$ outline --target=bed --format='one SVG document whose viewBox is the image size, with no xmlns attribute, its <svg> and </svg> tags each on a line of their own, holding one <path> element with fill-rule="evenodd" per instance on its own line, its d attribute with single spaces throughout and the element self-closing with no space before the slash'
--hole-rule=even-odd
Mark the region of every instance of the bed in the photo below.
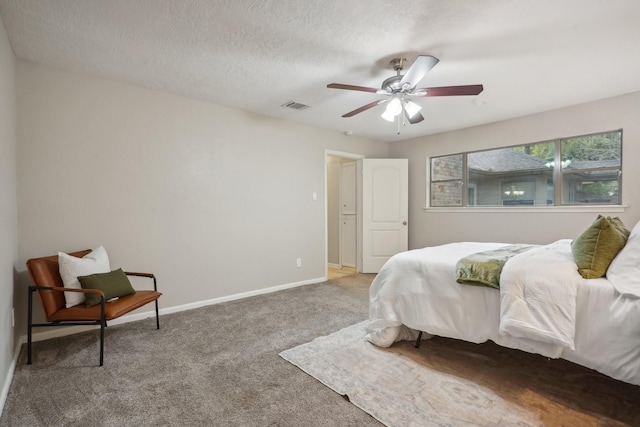
<svg viewBox="0 0 640 427">
<path fill-rule="evenodd" d="M 372 283 L 370 290 L 370 317 L 367 339 L 375 345 L 385 347 L 402 340 L 415 340 L 419 332 L 425 332 L 425 338 L 435 335 L 479 343 L 490 340 L 502 346 L 554 358 L 562 358 L 598 371 L 613 378 L 640 386 L 640 222 L 631 231 L 628 239 L 608 268 L 606 277 L 586 279 L 578 273 L 571 248 L 572 240 L 562 239 L 547 245 L 539 245 L 511 257 L 504 263 L 499 279 L 499 288 L 461 284 L 456 281 L 456 267 L 459 261 L 469 255 L 506 248 L 506 243 L 461 242 L 403 252 L 392 257 L 383 267 Z"/>
</svg>

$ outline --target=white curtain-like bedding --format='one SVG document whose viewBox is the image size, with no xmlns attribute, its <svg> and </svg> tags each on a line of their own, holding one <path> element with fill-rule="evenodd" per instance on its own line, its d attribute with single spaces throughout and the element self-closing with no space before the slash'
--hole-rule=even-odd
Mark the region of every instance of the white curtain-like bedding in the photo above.
<svg viewBox="0 0 640 427">
<path fill-rule="evenodd" d="M 395 255 L 385 265 L 373 281 L 370 291 L 370 318 L 368 340 L 379 346 L 389 346 L 395 341 L 416 339 L 417 331 L 477 343 L 491 340 L 502 346 L 556 358 L 560 357 L 596 370 L 619 380 L 640 385 L 640 298 L 620 294 L 608 279 L 584 279 L 580 277 L 570 256 L 570 240 L 563 240 L 516 255 L 505 263 L 499 289 L 456 283 L 455 268 L 458 260 L 470 254 L 507 246 L 500 243 L 456 243 L 414 250 Z"/>
</svg>

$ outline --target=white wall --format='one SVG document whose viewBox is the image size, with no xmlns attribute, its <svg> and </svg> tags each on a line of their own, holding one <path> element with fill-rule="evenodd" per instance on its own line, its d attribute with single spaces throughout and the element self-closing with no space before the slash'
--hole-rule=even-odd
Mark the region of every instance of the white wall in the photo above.
<svg viewBox="0 0 640 427">
<path fill-rule="evenodd" d="M 569 213 L 551 212 L 536 213 L 506 212 L 493 213 L 475 212 L 435 212 L 422 210 L 426 204 L 426 157 L 431 156 L 478 150 L 495 147 L 543 141 L 560 137 L 572 136 L 618 129 L 623 128 L 623 169 L 622 202 L 630 207 L 621 213 L 606 213 L 606 215 L 619 216 L 630 229 L 640 218 L 640 193 L 636 187 L 640 179 L 640 170 L 637 166 L 640 159 L 640 122 L 637 117 L 640 110 L 640 92 L 627 95 L 487 125 L 390 144 L 390 157 L 409 158 L 410 216 L 410 247 L 415 248 L 457 241 L 485 241 L 547 243 L 562 238 L 576 238 L 595 218 L 598 212 L 573 212 Z"/>
<path fill-rule="evenodd" d="M 11 379 L 14 351 L 14 331 L 12 327 L 11 311 L 14 298 L 14 268 L 18 266 L 17 211 L 16 184 L 16 115 L 15 60 L 2 22 L 0 19 L 0 237 L 0 414 L 1 412 Z"/>
<path fill-rule="evenodd" d="M 320 278 L 325 276 L 324 149 L 331 149 L 384 158 L 389 153 L 387 144 L 257 115 L 115 81 L 71 73 L 18 60 L 18 132 L 19 256 L 21 272 L 27 258 L 105 245 L 113 268 L 154 272 L 158 276 L 162 308 Z M 302 268 L 296 268 L 296 258 L 303 258 Z M 312 200 L 312 192 L 318 193 L 317 201 Z"/>
</svg>

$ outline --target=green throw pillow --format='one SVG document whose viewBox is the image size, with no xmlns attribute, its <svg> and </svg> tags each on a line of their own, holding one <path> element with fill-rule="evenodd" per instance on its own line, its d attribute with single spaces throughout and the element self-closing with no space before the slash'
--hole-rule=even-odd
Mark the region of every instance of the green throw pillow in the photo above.
<svg viewBox="0 0 640 427">
<path fill-rule="evenodd" d="M 106 300 L 131 294 L 135 292 L 128 278 L 121 268 L 107 273 L 101 273 L 77 277 L 83 289 L 95 289 L 103 291 Z M 95 294 L 85 294 L 86 298 L 85 303 L 88 308 L 101 302 L 100 296 Z"/>
<path fill-rule="evenodd" d="M 597 219 L 577 238 L 573 241 L 571 246 L 574 259 L 578 267 L 578 271 L 585 279 L 599 278 L 604 276 L 611 262 L 622 248 L 625 246 L 629 233 L 619 218 L 602 217 L 600 214 Z"/>
</svg>

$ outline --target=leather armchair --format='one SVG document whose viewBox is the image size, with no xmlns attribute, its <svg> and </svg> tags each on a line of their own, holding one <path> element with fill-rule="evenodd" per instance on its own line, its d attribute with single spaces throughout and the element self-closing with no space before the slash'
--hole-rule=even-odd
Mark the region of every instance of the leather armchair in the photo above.
<svg viewBox="0 0 640 427">
<path fill-rule="evenodd" d="M 155 302 L 156 328 L 160 329 L 159 320 L 158 299 L 162 294 L 157 291 L 157 284 L 155 276 L 149 273 L 124 272 L 129 276 L 137 276 L 152 279 L 154 290 L 138 290 L 132 294 L 121 297 L 114 301 L 106 302 L 102 291 L 93 289 L 77 289 L 65 288 L 59 272 L 58 255 L 29 259 L 26 264 L 33 281 L 34 285 L 29 287 L 28 304 L 28 333 L 27 338 L 28 364 L 32 364 L 32 328 L 37 327 L 87 325 L 100 325 L 100 354 L 99 365 L 103 367 L 104 341 L 104 332 L 108 321 L 117 318 L 151 302 Z M 64 291 L 99 294 L 101 298 L 101 304 L 87 307 L 83 304 L 66 309 Z M 43 307 L 47 323 L 33 323 L 33 293 L 38 292 Z M 68 254 L 80 258 L 88 254 L 92 250 L 85 250 Z"/>
</svg>

